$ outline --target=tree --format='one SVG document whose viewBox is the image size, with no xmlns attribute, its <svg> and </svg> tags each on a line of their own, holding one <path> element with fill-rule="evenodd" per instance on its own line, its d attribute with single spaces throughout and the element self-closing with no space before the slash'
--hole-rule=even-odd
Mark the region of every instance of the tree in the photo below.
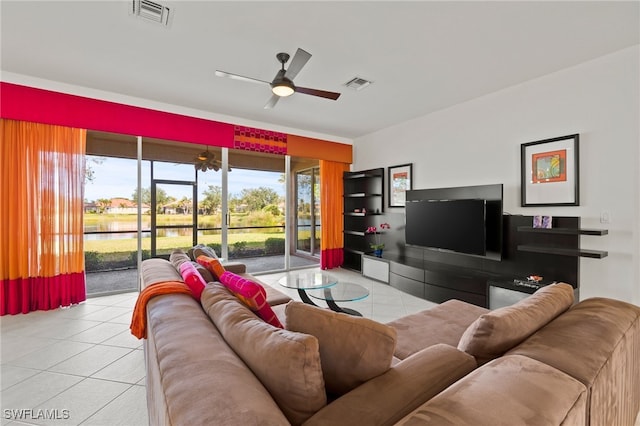
<svg viewBox="0 0 640 426">
<path fill-rule="evenodd" d="M 258 211 L 271 204 L 278 204 L 279 198 L 280 198 L 277 192 L 271 188 L 263 187 L 258 187 L 260 188 L 242 189 L 240 198 L 242 203 L 246 205 L 248 211 Z"/>
<path fill-rule="evenodd" d="M 168 196 L 166 192 L 161 188 L 156 187 L 156 211 L 161 213 L 163 206 L 169 203 L 173 200 L 175 201 L 175 198 Z M 142 188 L 141 195 L 141 200 L 142 204 L 151 205 L 151 192 L 150 188 Z M 138 189 L 136 188 L 132 195 L 132 200 L 137 203 L 138 199 Z"/>
<path fill-rule="evenodd" d="M 178 206 L 181 210 L 183 214 L 188 214 L 191 212 L 192 200 L 192 199 L 185 196 L 183 196 L 180 200 L 178 204 Z"/>
<path fill-rule="evenodd" d="M 85 183 L 93 183 L 95 179 L 95 170 L 93 169 L 93 165 L 99 165 L 103 164 L 106 159 L 105 157 L 87 156 L 85 157 L 84 172 Z"/>
<path fill-rule="evenodd" d="M 107 207 L 111 204 L 111 200 L 110 199 L 102 198 L 97 200 L 96 201 L 96 205 L 98 209 L 98 213 L 104 213 Z"/>
<path fill-rule="evenodd" d="M 204 199 L 200 203 L 200 208 L 208 215 L 213 214 L 220 209 L 222 198 L 222 188 L 219 186 L 209 185 L 207 190 L 203 191 Z"/>
</svg>

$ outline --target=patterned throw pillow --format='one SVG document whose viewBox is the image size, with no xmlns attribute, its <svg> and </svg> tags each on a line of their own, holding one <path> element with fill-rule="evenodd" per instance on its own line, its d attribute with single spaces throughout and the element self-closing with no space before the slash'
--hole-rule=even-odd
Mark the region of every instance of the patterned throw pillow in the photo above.
<svg viewBox="0 0 640 426">
<path fill-rule="evenodd" d="M 252 281 L 246 279 L 226 270 L 220 277 L 220 282 L 250 309 L 266 322 L 278 328 L 284 328 L 271 308 L 266 299 L 266 292 L 262 286 Z"/>
<path fill-rule="evenodd" d="M 206 285 L 206 283 L 202 277 L 193 265 L 189 262 L 185 262 L 180 265 L 180 273 L 184 281 L 187 285 L 191 291 L 194 298 L 199 301 L 203 290 Z"/>
<path fill-rule="evenodd" d="M 220 261 L 216 258 L 209 257 L 204 255 L 201 255 L 196 258 L 197 263 L 204 266 L 210 271 L 214 278 L 220 281 L 222 275 L 224 274 L 225 270 Z"/>
</svg>

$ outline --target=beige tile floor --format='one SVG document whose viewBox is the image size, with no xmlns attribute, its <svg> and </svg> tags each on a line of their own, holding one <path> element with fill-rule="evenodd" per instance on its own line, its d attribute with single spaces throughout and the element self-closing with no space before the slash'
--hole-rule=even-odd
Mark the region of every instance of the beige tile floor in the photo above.
<svg viewBox="0 0 640 426">
<path fill-rule="evenodd" d="M 131 313 L 138 293 L 125 293 L 116 295 L 92 298 L 77 306 L 50 311 L 38 311 L 23 315 L 0 317 L 0 386 L 1 425 L 115 425 L 138 426 L 147 425 L 144 358 L 141 343 L 129 333 Z M 370 296 L 360 301 L 341 304 L 359 311 L 365 316 L 385 322 L 410 313 L 429 308 L 434 304 L 403 293 L 383 284 L 367 279 L 356 273 L 344 270 L 331 270 L 339 280 L 357 283 L 369 289 Z M 277 282 L 283 273 L 258 276 L 262 281 L 286 292 L 298 301 L 297 292 L 280 287 Z"/>
</svg>

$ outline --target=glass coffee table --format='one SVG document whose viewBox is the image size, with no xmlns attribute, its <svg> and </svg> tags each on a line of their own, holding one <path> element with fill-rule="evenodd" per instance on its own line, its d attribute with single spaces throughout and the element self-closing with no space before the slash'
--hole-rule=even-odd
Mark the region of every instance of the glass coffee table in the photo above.
<svg viewBox="0 0 640 426">
<path fill-rule="evenodd" d="M 297 290 L 300 297 L 303 302 L 308 304 L 315 305 L 315 304 L 309 297 L 306 291 L 309 290 L 313 290 L 322 289 L 336 285 L 338 281 L 336 278 L 327 273 L 316 271 L 301 271 L 297 272 L 290 272 L 278 280 L 278 283 L 284 287 Z"/>
<path fill-rule="evenodd" d="M 350 302 L 365 299 L 369 294 L 369 290 L 362 286 L 354 283 L 344 282 L 340 282 L 333 286 L 309 291 L 309 295 L 313 298 L 323 300 L 325 300 L 329 308 L 334 311 L 345 313 L 356 316 L 363 316 L 360 312 L 349 308 L 337 306 L 336 302 Z"/>
<path fill-rule="evenodd" d="M 310 296 L 316 299 L 325 300 L 329 308 L 333 311 L 347 313 L 353 315 L 362 316 L 360 313 L 352 309 L 340 307 L 334 302 L 341 302 L 361 300 L 369 295 L 369 291 L 366 288 L 354 283 L 339 283 L 337 279 L 330 274 L 319 271 L 300 271 L 298 272 L 289 272 L 278 281 L 280 285 L 287 288 L 296 289 L 300 297 L 303 302 L 311 305 L 318 306 L 311 300 Z"/>
</svg>

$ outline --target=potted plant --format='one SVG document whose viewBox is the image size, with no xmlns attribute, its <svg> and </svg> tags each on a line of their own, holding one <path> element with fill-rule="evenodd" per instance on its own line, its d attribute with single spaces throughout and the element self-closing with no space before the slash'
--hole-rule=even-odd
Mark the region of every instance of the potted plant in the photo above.
<svg viewBox="0 0 640 426">
<path fill-rule="evenodd" d="M 371 226 L 366 229 L 365 234 L 374 234 L 374 243 L 370 244 L 370 246 L 374 251 L 374 255 L 377 257 L 382 257 L 383 250 L 385 246 L 381 241 L 381 236 L 382 232 L 378 232 L 378 230 L 375 226 Z M 390 229 L 390 225 L 387 223 L 381 223 L 379 227 L 381 230 Z"/>
</svg>

